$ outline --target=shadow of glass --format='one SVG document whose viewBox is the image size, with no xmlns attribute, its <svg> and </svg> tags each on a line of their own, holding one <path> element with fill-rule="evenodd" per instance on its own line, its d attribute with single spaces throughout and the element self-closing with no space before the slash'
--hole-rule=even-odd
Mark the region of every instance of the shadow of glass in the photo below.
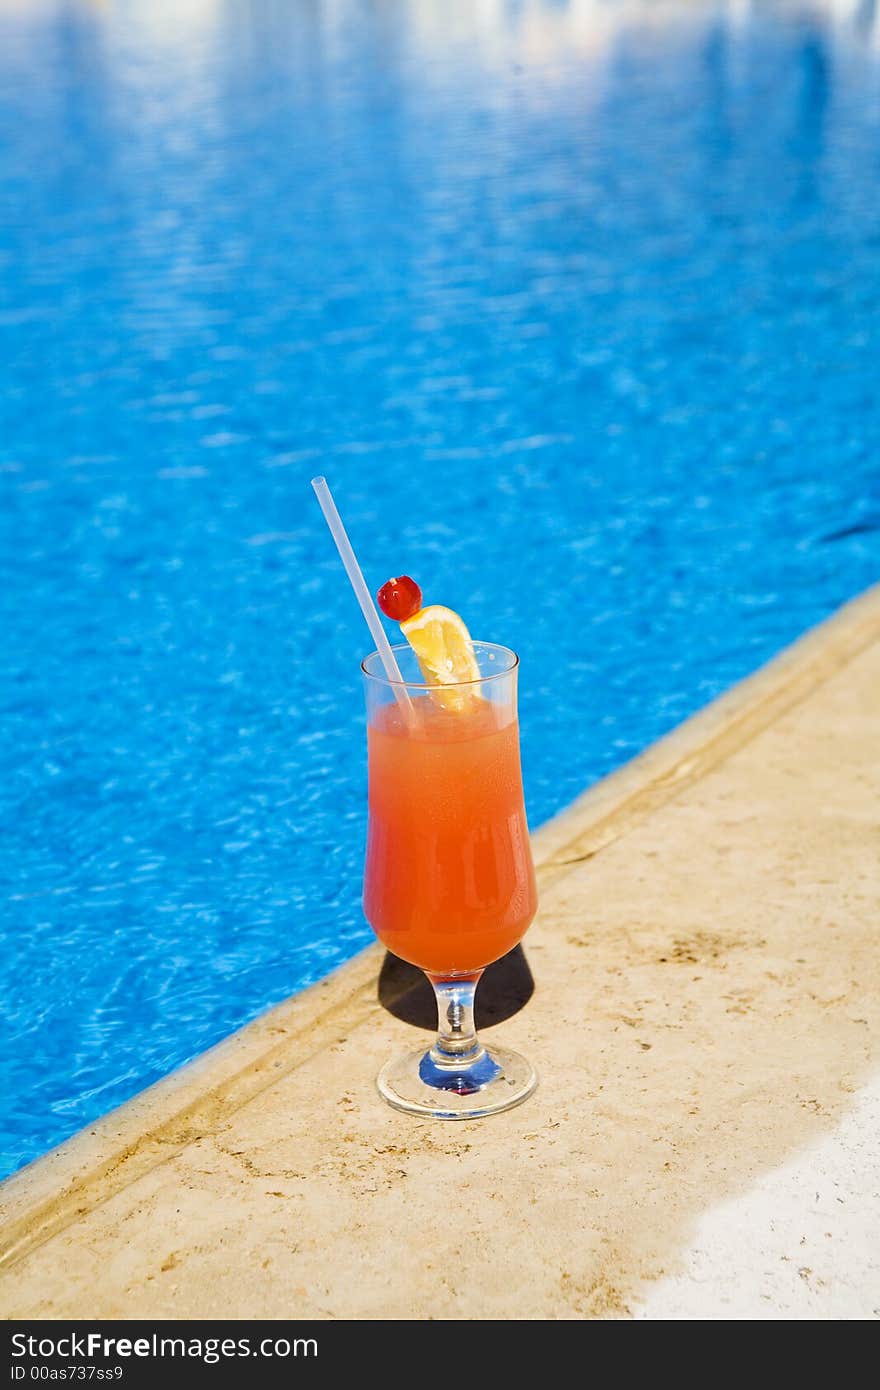
<svg viewBox="0 0 880 1390">
<path fill-rule="evenodd" d="M 518 945 L 504 957 L 486 968 L 476 994 L 475 1018 L 478 1030 L 489 1028 L 518 1013 L 534 993 L 534 980 L 522 947 Z M 378 982 L 378 998 L 383 1007 L 396 1018 L 426 1030 L 437 1031 L 437 1009 L 431 985 L 422 971 L 386 951 Z"/>
</svg>

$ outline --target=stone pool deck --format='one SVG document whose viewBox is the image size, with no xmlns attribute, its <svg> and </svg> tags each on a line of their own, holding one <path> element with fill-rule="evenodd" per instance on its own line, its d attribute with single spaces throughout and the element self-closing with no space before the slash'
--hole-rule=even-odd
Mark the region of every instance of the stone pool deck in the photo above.
<svg viewBox="0 0 880 1390">
<path fill-rule="evenodd" d="M 285 1004 L 4 1184 L 0 1310 L 6 1317 L 457 1318 L 872 1318 L 880 1315 L 880 1176 L 875 1139 L 880 1108 L 880 853 L 880 589 L 873 589 L 585 797 L 534 837 L 543 903 L 524 950 L 486 975 L 483 1027 L 534 1057 L 543 1080 L 532 1101 L 488 1121 L 443 1125 L 399 1115 L 379 1102 L 373 1076 L 391 1051 L 412 1045 L 429 1003 L 410 971 L 386 965 L 376 946 L 315 988 Z"/>
</svg>

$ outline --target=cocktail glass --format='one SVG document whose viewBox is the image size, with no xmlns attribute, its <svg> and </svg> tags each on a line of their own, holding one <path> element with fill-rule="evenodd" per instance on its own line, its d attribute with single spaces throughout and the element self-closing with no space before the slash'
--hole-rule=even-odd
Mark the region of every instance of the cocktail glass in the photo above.
<svg viewBox="0 0 880 1390">
<path fill-rule="evenodd" d="M 410 646 L 394 646 L 402 681 L 390 680 L 377 652 L 363 662 L 368 718 L 369 814 L 363 909 L 378 938 L 394 954 L 424 970 L 435 990 L 440 1028 L 434 1046 L 390 1061 L 378 1075 L 379 1092 L 392 1106 L 405 1111 L 444 1119 L 476 1118 L 510 1108 L 529 1097 L 538 1082 L 528 1060 L 505 1048 L 486 1048 L 477 1037 L 474 1020 L 474 995 L 483 970 L 519 943 L 537 911 L 537 894 L 523 799 L 516 700 L 518 656 L 502 646 L 475 641 L 473 648 L 481 678 L 451 685 L 426 685 Z"/>
</svg>

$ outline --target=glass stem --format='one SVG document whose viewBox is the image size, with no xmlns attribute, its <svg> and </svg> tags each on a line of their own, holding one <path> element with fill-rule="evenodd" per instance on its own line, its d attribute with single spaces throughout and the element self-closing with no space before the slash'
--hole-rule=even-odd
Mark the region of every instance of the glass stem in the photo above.
<svg viewBox="0 0 880 1390">
<path fill-rule="evenodd" d="M 471 1064 L 484 1053 L 477 1036 L 474 1018 L 474 996 L 483 971 L 479 971 L 471 975 L 448 978 L 428 975 L 435 992 L 438 1009 L 438 1035 L 430 1054 L 435 1062 L 448 1065 L 456 1063 Z"/>
</svg>

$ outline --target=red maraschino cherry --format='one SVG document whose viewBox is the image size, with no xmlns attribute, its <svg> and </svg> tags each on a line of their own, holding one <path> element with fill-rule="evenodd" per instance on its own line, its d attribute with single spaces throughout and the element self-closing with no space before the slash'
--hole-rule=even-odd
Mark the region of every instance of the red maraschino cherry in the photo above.
<svg viewBox="0 0 880 1390">
<path fill-rule="evenodd" d="M 389 578 L 377 592 L 377 601 L 380 608 L 387 617 L 399 623 L 405 621 L 421 609 L 422 597 L 421 590 L 414 580 L 407 576 Z"/>
</svg>

